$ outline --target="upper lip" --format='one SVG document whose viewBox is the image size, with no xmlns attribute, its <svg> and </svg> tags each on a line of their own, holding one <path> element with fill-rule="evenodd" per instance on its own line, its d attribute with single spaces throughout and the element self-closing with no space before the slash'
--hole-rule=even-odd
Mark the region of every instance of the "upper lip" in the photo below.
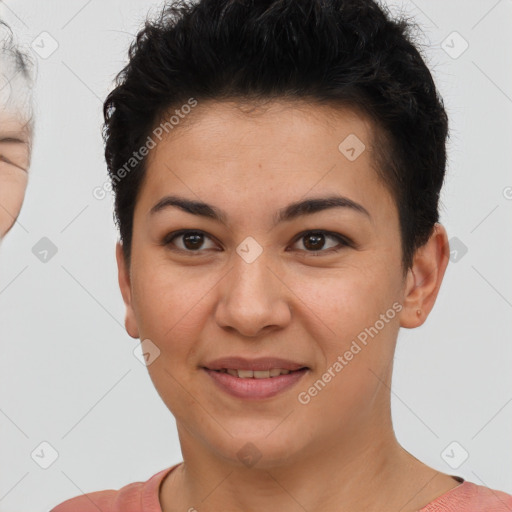
<svg viewBox="0 0 512 512">
<path fill-rule="evenodd" d="M 210 362 L 204 365 L 204 367 L 213 370 L 230 369 L 243 370 L 262 371 L 279 368 L 280 369 L 286 369 L 292 371 L 307 367 L 303 364 L 280 358 L 272 357 L 264 357 L 252 359 L 249 359 L 241 357 L 223 357 Z"/>
</svg>

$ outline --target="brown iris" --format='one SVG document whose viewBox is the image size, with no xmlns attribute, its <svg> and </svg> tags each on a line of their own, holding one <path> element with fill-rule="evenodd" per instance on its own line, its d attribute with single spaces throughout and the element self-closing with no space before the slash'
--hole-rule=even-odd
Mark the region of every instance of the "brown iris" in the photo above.
<svg viewBox="0 0 512 512">
<path fill-rule="evenodd" d="M 304 246 L 308 249 L 313 250 L 317 250 L 323 247 L 323 246 L 325 242 L 325 236 L 322 234 L 313 233 L 305 236 L 304 237 Z"/>
</svg>

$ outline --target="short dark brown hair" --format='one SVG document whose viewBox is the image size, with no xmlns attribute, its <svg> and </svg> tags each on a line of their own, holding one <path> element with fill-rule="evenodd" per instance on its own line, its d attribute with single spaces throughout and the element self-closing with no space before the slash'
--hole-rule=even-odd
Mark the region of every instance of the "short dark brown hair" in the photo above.
<svg viewBox="0 0 512 512">
<path fill-rule="evenodd" d="M 399 215 L 404 270 L 410 268 L 415 250 L 428 240 L 439 217 L 438 204 L 445 173 L 448 118 L 430 72 L 413 40 L 414 24 L 405 18 L 393 19 L 388 9 L 372 0 L 201 0 L 194 2 L 184 0 L 164 7 L 158 19 L 147 22 L 130 47 L 128 63 L 116 78 L 116 85 L 104 103 L 104 126 L 105 156 L 115 195 L 115 213 L 126 260 L 130 261 L 134 209 L 145 171 L 145 157 L 121 181 L 115 173 L 129 160 L 134 149 L 139 148 L 166 112 L 185 103 L 192 97 L 198 100 L 235 100 L 246 101 L 296 99 L 325 104 L 350 106 L 368 115 L 380 135 L 377 169 L 395 199 Z"/>
</svg>

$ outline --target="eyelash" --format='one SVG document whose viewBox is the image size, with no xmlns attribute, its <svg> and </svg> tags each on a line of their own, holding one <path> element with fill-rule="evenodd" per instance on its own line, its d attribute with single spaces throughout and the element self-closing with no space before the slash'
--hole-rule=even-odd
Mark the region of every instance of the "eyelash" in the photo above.
<svg viewBox="0 0 512 512">
<path fill-rule="evenodd" d="M 328 238 L 332 238 L 338 241 L 340 245 L 324 250 L 310 251 L 298 249 L 300 251 L 309 256 L 319 256 L 323 253 L 328 254 L 336 253 L 343 248 L 348 247 L 352 247 L 353 243 L 346 237 L 339 234 L 323 230 L 308 230 L 300 233 L 293 239 L 292 246 L 307 235 L 323 235 Z M 190 254 L 194 256 L 199 255 L 204 251 L 200 249 L 196 250 L 190 250 L 170 247 L 175 239 L 187 234 L 200 234 L 205 236 L 205 237 L 213 240 L 213 238 L 206 233 L 200 230 L 180 230 L 168 234 L 164 238 L 161 245 L 168 247 L 173 251 Z"/>
</svg>

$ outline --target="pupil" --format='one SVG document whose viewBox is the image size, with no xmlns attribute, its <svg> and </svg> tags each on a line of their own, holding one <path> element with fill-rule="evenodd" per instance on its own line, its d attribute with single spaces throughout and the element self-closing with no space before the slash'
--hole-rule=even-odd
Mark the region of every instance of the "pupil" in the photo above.
<svg viewBox="0 0 512 512">
<path fill-rule="evenodd" d="M 189 249 L 196 249 L 200 247 L 202 245 L 203 241 L 203 235 L 199 233 L 195 233 L 193 234 L 188 234 L 184 235 L 183 240 L 184 238 L 184 245 Z"/>
<path fill-rule="evenodd" d="M 311 234 L 306 236 L 304 244 L 307 249 L 316 250 L 317 250 L 323 246 L 324 240 L 324 235 L 322 234 Z M 309 243 L 308 241 L 311 241 L 312 239 L 313 243 Z"/>
</svg>

